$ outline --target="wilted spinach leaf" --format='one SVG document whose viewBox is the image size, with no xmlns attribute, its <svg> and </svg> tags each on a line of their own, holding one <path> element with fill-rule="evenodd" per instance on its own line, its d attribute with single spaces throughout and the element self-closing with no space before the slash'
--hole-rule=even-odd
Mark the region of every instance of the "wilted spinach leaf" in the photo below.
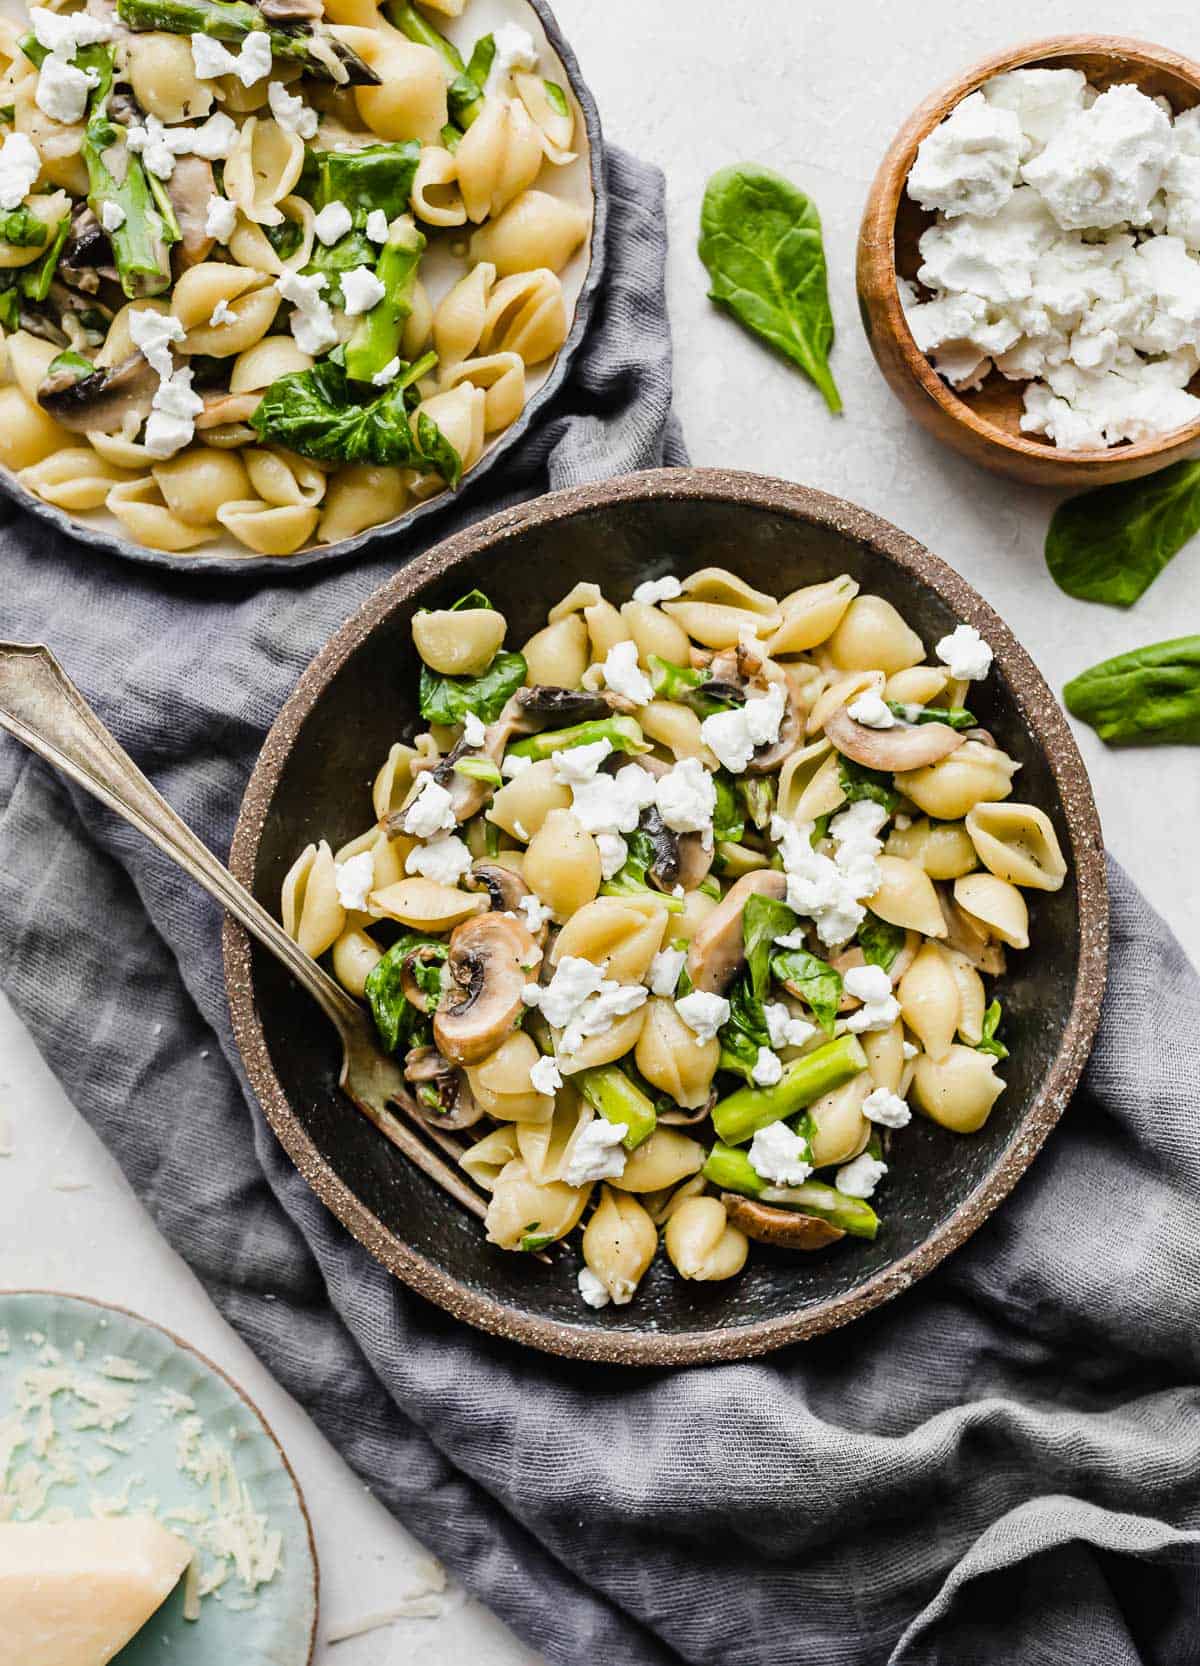
<svg viewBox="0 0 1200 1666">
<path fill-rule="evenodd" d="M 1001 1003 L 997 1000 L 993 1000 L 985 1012 L 982 1024 L 982 1038 L 976 1050 L 993 1055 L 1000 1060 L 1009 1058 L 1009 1050 L 998 1038 L 998 1031 L 1002 1015 Z"/>
<path fill-rule="evenodd" d="M 716 842 L 738 843 L 742 839 L 745 825 L 743 816 L 739 808 L 734 780 L 725 770 L 718 770 L 714 776 L 715 804 L 713 816 L 713 834 Z"/>
<path fill-rule="evenodd" d="M 1055 510 L 1046 537 L 1045 556 L 1049 572 L 1061 589 L 1076 598 L 1127 607 L 1137 600 L 1175 555 L 1200 529 L 1200 461 L 1180 461 L 1150 476 L 1099 488 L 1068 500 Z"/>
<path fill-rule="evenodd" d="M 833 1035 L 837 1011 L 842 993 L 842 979 L 837 971 L 816 956 L 804 950 L 788 950 L 773 954 L 770 964 L 771 975 L 777 981 L 786 985 L 809 1005 L 818 1024 L 829 1036 Z"/>
<path fill-rule="evenodd" d="M 903 948 L 906 934 L 903 929 L 883 920 L 868 911 L 856 934 L 858 944 L 868 964 L 874 964 L 888 972 Z"/>
<path fill-rule="evenodd" d="M 838 763 L 840 783 L 849 803 L 870 800 L 880 805 L 892 814 L 900 803 L 900 796 L 895 790 L 890 776 L 882 772 L 872 770 L 844 756 L 839 756 Z"/>
<path fill-rule="evenodd" d="M 527 669 L 524 657 L 516 652 L 502 651 L 497 653 L 486 671 L 476 678 L 457 678 L 440 675 L 422 665 L 419 686 L 419 707 L 426 722 L 446 725 L 460 724 L 468 713 L 473 713 L 486 724 L 495 721 L 509 698 L 524 683 Z"/>
<path fill-rule="evenodd" d="M 404 1052 L 413 1046 L 425 1044 L 431 1038 L 429 1017 L 406 999 L 401 986 L 404 963 L 415 950 L 426 948 L 434 952 L 439 962 L 446 958 L 446 943 L 418 934 L 405 934 L 391 946 L 366 979 L 365 992 L 377 1030 L 386 1051 L 390 1053 Z M 426 994 L 433 992 L 441 985 L 438 965 L 422 966 L 414 965 L 415 979 Z"/>
<path fill-rule="evenodd" d="M 770 965 L 775 939 L 795 930 L 798 916 L 784 902 L 753 893 L 743 908 L 743 937 L 748 975 L 752 994 L 760 1003 L 767 991 L 770 975 Z"/>
<path fill-rule="evenodd" d="M 1095 665 L 1064 685 L 1064 700 L 1070 713 L 1093 727 L 1101 739 L 1109 743 L 1165 743 L 1200 744 L 1200 634 L 1140 648 Z"/>
</svg>

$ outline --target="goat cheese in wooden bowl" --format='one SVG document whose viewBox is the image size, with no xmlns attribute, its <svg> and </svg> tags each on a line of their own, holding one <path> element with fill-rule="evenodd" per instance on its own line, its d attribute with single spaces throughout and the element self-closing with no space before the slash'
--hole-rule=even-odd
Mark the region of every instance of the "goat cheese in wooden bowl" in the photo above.
<svg viewBox="0 0 1200 1666">
<path fill-rule="evenodd" d="M 1200 430 L 1200 66 L 1166 49 L 1115 36 L 1065 36 L 1027 44 L 984 60 L 919 105 L 888 149 L 868 196 L 858 248 L 858 288 L 867 337 L 890 387 L 923 426 L 977 462 L 1027 482 L 1068 487 L 1097 485 L 1149 473 L 1193 452 Z"/>
</svg>

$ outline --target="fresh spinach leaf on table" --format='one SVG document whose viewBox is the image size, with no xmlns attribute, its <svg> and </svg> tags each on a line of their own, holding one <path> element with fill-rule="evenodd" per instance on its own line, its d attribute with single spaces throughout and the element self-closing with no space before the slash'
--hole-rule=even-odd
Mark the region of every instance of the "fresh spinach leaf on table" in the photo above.
<svg viewBox="0 0 1200 1666">
<path fill-rule="evenodd" d="M 1045 558 L 1052 577 L 1062 590 L 1076 598 L 1127 607 L 1136 601 L 1181 548 L 1200 530 L 1200 462 L 1182 461 L 1144 478 L 1103 487 L 1061 503 L 1052 518 L 1045 543 Z"/>
<path fill-rule="evenodd" d="M 1095 729 L 1100 738 L 1109 744 L 1160 744 L 1167 743 L 1200 744 L 1200 634 L 1142 647 L 1100 663 L 1066 683 L 1062 696 L 1069 712 Z"/>
<path fill-rule="evenodd" d="M 828 295 L 825 255 L 818 212 L 810 198 L 783 176 L 754 164 L 740 164 L 719 171 L 709 180 L 702 205 L 699 253 L 711 279 L 710 298 L 801 368 L 819 388 L 831 412 L 839 412 L 843 405 L 827 361 L 835 330 Z"/>
</svg>

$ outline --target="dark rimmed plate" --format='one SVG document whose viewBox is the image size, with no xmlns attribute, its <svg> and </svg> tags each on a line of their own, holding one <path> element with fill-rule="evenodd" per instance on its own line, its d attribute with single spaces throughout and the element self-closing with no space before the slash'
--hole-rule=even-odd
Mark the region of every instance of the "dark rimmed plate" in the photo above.
<svg viewBox="0 0 1200 1666">
<path fill-rule="evenodd" d="M 547 0 L 473 0 L 463 17 L 474 33 L 482 33 L 504 19 L 534 26 L 557 59 L 576 106 L 580 155 L 565 173 L 580 170 L 580 187 L 586 180 L 592 215 L 590 238 L 562 274 L 572 319 L 568 337 L 543 376 L 535 366 L 536 383 L 518 420 L 491 443 L 464 480 L 462 491 L 474 493 L 480 483 L 524 436 L 561 387 L 587 329 L 604 268 L 608 204 L 601 125 L 597 106 Z M 370 543 L 390 538 L 404 541 L 396 556 L 399 562 L 407 554 L 411 529 L 451 506 L 453 499 L 445 492 L 411 508 L 398 517 L 333 544 L 316 546 L 287 557 L 259 556 L 244 550 L 232 537 L 190 553 L 176 554 L 147 548 L 124 536 L 112 516 L 96 511 L 96 525 L 46 503 L 22 486 L 12 472 L 0 465 L 0 492 L 40 521 L 93 550 L 138 563 L 188 574 L 220 575 L 236 580 L 269 573 L 276 580 L 296 571 L 349 561 Z M 547 189 L 547 175 L 557 170 L 544 170 L 537 187 Z M 576 185 L 561 191 L 573 199 Z"/>
<path fill-rule="evenodd" d="M 965 619 L 995 648 L 996 668 L 972 708 L 1022 766 L 1021 797 L 1046 808 L 1063 838 L 1071 869 L 1060 893 L 1030 895 L 1032 946 L 1000 983 L 1008 1040 L 1007 1089 L 980 1134 L 961 1138 L 918 1117 L 907 1131 L 881 1203 L 885 1227 L 873 1244 L 848 1239 L 825 1254 L 788 1257 L 757 1247 L 741 1277 L 718 1285 L 686 1284 L 659 1257 L 629 1307 L 592 1312 L 576 1290 L 577 1252 L 568 1248 L 543 1264 L 489 1247 L 478 1225 L 378 1136 L 339 1093 L 336 1043 L 282 969 L 229 921 L 224 930 L 226 976 L 234 1027 L 250 1081 L 284 1147 L 322 1200 L 379 1261 L 422 1294 L 472 1324 L 541 1349 L 577 1358 L 659 1365 L 749 1356 L 844 1324 L 906 1288 L 967 1239 L 1012 1188 L 1063 1111 L 1086 1061 L 1099 1015 L 1107 959 L 1107 896 L 1100 826 L 1082 760 L 1053 693 L 1007 626 L 963 579 L 914 540 L 877 516 L 838 499 L 785 482 L 725 471 L 663 470 L 561 492 L 486 520 L 424 554 L 378 590 L 313 660 L 267 737 L 242 805 L 229 864 L 273 914 L 286 870 L 306 843 L 326 835 L 336 847 L 369 823 L 369 782 L 391 743 L 414 724 L 418 664 L 408 628 L 418 606 L 443 606 L 473 586 L 484 588 L 507 617 L 517 643 L 544 622 L 546 609 L 580 579 L 596 580 L 618 601 L 645 577 L 721 563 L 775 594 L 846 571 L 899 607 L 928 643 Z"/>
</svg>

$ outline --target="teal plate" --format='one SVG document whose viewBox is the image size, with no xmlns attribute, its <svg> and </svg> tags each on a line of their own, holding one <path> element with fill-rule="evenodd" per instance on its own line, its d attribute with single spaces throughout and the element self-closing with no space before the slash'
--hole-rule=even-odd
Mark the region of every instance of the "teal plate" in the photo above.
<svg viewBox="0 0 1200 1666">
<path fill-rule="evenodd" d="M 310 1666 L 315 1641 L 319 1579 L 310 1523 L 297 1480 L 267 1423 L 246 1395 L 213 1364 L 169 1332 L 131 1313 L 78 1297 L 44 1292 L 0 1293 L 0 1518 L 48 1520 L 60 1516 L 152 1513 L 199 1547 L 200 1585 L 216 1584 L 201 1600 L 198 1620 L 184 1618 L 184 1581 L 111 1666 Z M 278 1571 L 255 1589 L 231 1556 L 219 1555 L 232 1506 L 259 1520 L 258 1553 L 269 1567 L 278 1535 Z M 49 1404 L 55 1435 L 47 1443 L 44 1404 Z"/>
</svg>

